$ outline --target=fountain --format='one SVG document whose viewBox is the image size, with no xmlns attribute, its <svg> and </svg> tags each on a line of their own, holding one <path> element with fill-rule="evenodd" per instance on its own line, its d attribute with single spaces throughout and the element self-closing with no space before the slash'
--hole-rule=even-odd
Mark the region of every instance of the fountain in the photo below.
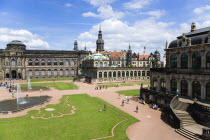
<svg viewBox="0 0 210 140">
<path fill-rule="evenodd" d="M 24 104 L 28 102 L 24 100 L 24 97 L 22 97 L 21 90 L 21 88 L 19 84 L 17 86 L 17 91 L 16 96 L 17 104 Z"/>
<path fill-rule="evenodd" d="M 32 89 L 30 81 L 30 77 L 28 77 L 28 90 L 31 90 Z"/>
</svg>

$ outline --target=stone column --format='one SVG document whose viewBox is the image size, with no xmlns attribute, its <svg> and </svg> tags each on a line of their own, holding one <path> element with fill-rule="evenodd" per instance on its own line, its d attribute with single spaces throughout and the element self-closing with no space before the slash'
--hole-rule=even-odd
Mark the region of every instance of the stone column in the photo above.
<svg viewBox="0 0 210 140">
<path fill-rule="evenodd" d="M 167 77 L 166 80 L 166 88 L 169 93 L 171 92 L 170 77 Z"/>
<path fill-rule="evenodd" d="M 180 54 L 177 54 L 177 68 L 180 68 L 181 67 Z"/>
<path fill-rule="evenodd" d="M 188 81 L 188 96 L 191 97 L 192 97 L 192 82 L 190 81 Z"/>
<path fill-rule="evenodd" d="M 192 69 L 192 55 L 191 51 L 188 55 L 188 66 L 189 70 Z"/>
<path fill-rule="evenodd" d="M 201 99 L 205 100 L 206 98 L 206 90 L 205 81 L 201 81 Z"/>
<path fill-rule="evenodd" d="M 204 51 L 202 51 L 201 54 L 201 68 L 204 69 L 206 68 L 206 56 Z"/>
</svg>

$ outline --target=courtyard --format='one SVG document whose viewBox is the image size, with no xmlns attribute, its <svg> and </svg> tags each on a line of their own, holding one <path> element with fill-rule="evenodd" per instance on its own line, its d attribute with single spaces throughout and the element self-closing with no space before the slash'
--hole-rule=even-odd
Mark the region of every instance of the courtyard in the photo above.
<svg viewBox="0 0 210 140">
<path fill-rule="evenodd" d="M 75 82 L 71 89 L 63 90 L 57 89 L 53 86 L 48 86 L 50 90 L 27 92 L 28 91 L 22 92 L 23 96 L 36 96 L 47 95 L 52 97 L 48 103 L 30 108 L 13 114 L 0 115 L 1 127 L 2 133 L 0 134 L 0 138 L 5 139 L 72 139 L 113 139 L 117 140 L 128 139 L 134 140 L 145 139 L 153 140 L 157 139 L 168 140 L 168 139 L 175 140 L 186 139 L 173 131 L 175 130 L 163 122 L 160 118 L 161 111 L 151 109 L 146 105 L 142 105 L 137 102 L 131 100 L 123 106 L 121 105 L 126 96 L 132 97 L 130 93 L 134 93 L 135 96 L 138 92 L 139 84 L 134 84 L 130 86 L 108 87 L 107 89 L 95 90 L 96 85 L 83 83 L 79 82 Z M 1 100 L 7 99 L 11 99 L 11 94 L 3 87 L 0 92 L 1 94 Z M 53 81 L 49 82 L 41 81 L 36 83 L 43 86 L 54 83 Z M 135 112 L 136 105 L 139 107 L 139 113 Z M 119 96 L 118 92 L 123 92 L 128 93 L 128 95 L 123 93 Z M 71 83 L 68 81 L 55 81 L 58 82 Z M 106 111 L 103 111 L 104 103 L 106 106 Z M 74 89 L 75 86 L 79 88 Z"/>
</svg>

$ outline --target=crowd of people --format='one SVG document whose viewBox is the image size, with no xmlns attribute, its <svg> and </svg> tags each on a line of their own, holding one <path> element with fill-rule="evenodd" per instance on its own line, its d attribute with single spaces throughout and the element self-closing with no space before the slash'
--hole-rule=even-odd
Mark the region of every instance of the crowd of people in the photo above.
<svg viewBox="0 0 210 140">
<path fill-rule="evenodd" d="M 108 88 L 106 84 L 106 86 L 102 85 L 104 86 L 97 86 L 96 85 L 95 90 L 107 89 Z"/>
</svg>

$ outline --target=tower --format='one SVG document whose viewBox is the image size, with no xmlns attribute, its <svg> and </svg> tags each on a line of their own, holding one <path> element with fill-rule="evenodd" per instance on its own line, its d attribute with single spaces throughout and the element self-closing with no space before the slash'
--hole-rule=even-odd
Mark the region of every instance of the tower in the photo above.
<svg viewBox="0 0 210 140">
<path fill-rule="evenodd" d="M 144 47 L 143 55 L 146 55 L 146 47 Z"/>
<path fill-rule="evenodd" d="M 98 52 L 104 51 L 104 39 L 103 41 L 102 37 L 101 24 L 99 30 L 98 38 L 96 42 L 96 52 L 97 52 L 100 51 Z"/>
<path fill-rule="evenodd" d="M 77 40 L 75 40 L 74 45 L 74 49 L 72 50 L 77 51 L 78 51 L 78 44 Z"/>
<path fill-rule="evenodd" d="M 131 47 L 129 42 L 128 52 L 127 50 L 126 59 L 126 65 L 129 66 L 132 64 L 132 52 Z"/>
<path fill-rule="evenodd" d="M 194 21 L 191 25 L 191 32 L 196 30 L 196 25 Z"/>
</svg>

